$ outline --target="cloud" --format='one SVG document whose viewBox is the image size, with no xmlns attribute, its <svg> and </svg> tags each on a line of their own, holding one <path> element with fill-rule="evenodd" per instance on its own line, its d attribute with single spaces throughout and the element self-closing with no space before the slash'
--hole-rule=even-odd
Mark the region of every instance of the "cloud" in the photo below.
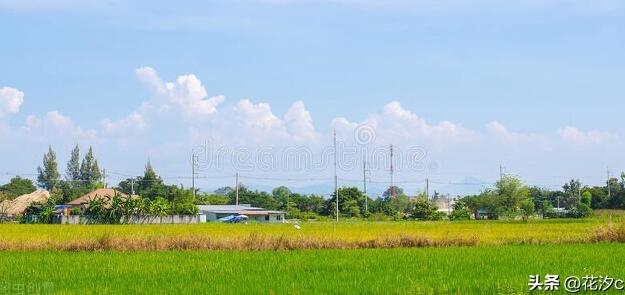
<svg viewBox="0 0 625 295">
<path fill-rule="evenodd" d="M 282 121 L 272 113 L 270 105 L 266 103 L 253 104 L 250 100 L 245 99 L 240 101 L 234 106 L 234 110 L 237 115 L 237 119 L 241 121 L 246 128 L 253 130 L 263 131 L 274 130 L 278 130 L 283 128 Z"/>
<path fill-rule="evenodd" d="M 1 118 L 7 115 L 19 112 L 20 108 L 23 103 L 24 99 L 24 93 L 17 89 L 9 87 L 2 87 L 0 90 L 0 118 Z"/>
<path fill-rule="evenodd" d="M 124 118 L 116 121 L 108 119 L 101 120 L 101 127 L 103 134 L 108 135 L 118 136 L 122 136 L 140 133 L 142 131 L 146 128 L 146 123 L 144 118 L 142 114 L 134 112 Z"/>
<path fill-rule="evenodd" d="M 564 140 L 571 143 L 582 144 L 601 144 L 607 141 L 613 140 L 619 137 L 608 132 L 598 131 L 590 131 L 584 132 L 575 127 L 570 126 L 566 126 L 558 131 L 559 136 Z"/>
<path fill-rule="evenodd" d="M 320 136 L 315 129 L 312 117 L 310 113 L 306 108 L 304 103 L 301 101 L 297 101 L 292 105 L 284 116 L 285 122 L 288 132 L 298 140 L 317 142 Z"/>
<path fill-rule="evenodd" d="M 533 133 L 529 133 L 515 132 L 511 131 L 505 126 L 501 123 L 497 121 L 492 121 L 486 124 L 486 128 L 489 134 L 504 143 L 511 144 L 521 144 L 540 143 L 545 144 L 549 141 L 547 137 L 539 134 Z"/>
<path fill-rule="evenodd" d="M 436 144 L 464 143 L 476 140 L 477 136 L 475 132 L 460 125 L 449 121 L 442 121 L 436 124 L 431 124 L 411 111 L 404 108 L 398 101 L 392 101 L 384 106 L 382 113 L 370 115 L 367 119 L 359 123 L 350 121 L 343 117 L 333 118 L 332 125 L 339 130 L 354 132 L 358 125 L 367 125 L 374 129 L 375 137 L 380 141 L 384 143 L 410 142 L 414 144 L 421 144 L 425 143 Z"/>
<path fill-rule="evenodd" d="M 40 117 L 33 115 L 26 116 L 26 124 L 19 129 L 21 135 L 35 141 L 50 141 L 53 139 L 63 138 L 72 139 L 76 141 L 85 140 L 95 140 L 97 137 L 97 131 L 90 129 L 84 129 L 73 122 L 73 120 L 57 111 L 51 111 Z"/>
<path fill-rule="evenodd" d="M 262 102 L 254 104 L 249 100 L 245 99 L 239 101 L 233 108 L 235 122 L 234 123 L 240 130 L 244 130 L 247 135 L 253 137 L 258 141 L 269 142 L 274 142 L 278 139 L 283 141 L 300 142 L 316 142 L 320 136 L 315 129 L 311 115 L 302 101 L 298 101 L 292 104 L 282 119 L 273 113 L 269 104 Z M 225 121 L 229 118 L 221 118 L 221 121 Z M 225 113 L 224 116 L 229 116 Z"/>
<path fill-rule="evenodd" d="M 143 67 L 136 70 L 136 74 L 140 81 L 149 86 L 152 90 L 160 99 L 156 104 L 157 109 L 162 111 L 167 110 L 172 106 L 176 107 L 182 110 L 189 119 L 199 119 L 204 118 L 218 111 L 216 107 L 226 99 L 222 95 L 209 97 L 205 88 L 197 77 L 192 74 L 182 75 L 177 78 L 175 82 L 164 82 L 153 68 L 147 67 Z"/>
<path fill-rule="evenodd" d="M 176 114 L 170 110 L 175 109 L 182 110 L 186 121 L 186 126 L 193 138 L 197 138 L 203 134 L 202 129 L 210 129 L 210 137 L 230 138 L 237 142 L 243 141 L 247 138 L 254 142 L 272 142 L 281 141 L 304 142 L 316 142 L 321 136 L 315 129 L 312 116 L 302 101 L 295 101 L 283 117 L 274 114 L 270 104 L 263 102 L 254 103 L 249 99 L 240 100 L 229 108 L 222 108 L 221 112 L 217 109 L 225 100 L 224 95 L 209 97 L 205 88 L 199 78 L 193 74 L 179 75 L 175 82 L 164 82 L 156 70 L 150 67 L 141 67 L 136 70 L 137 78 L 145 85 L 149 87 L 156 97 L 144 103 L 138 113 L 141 114 L 147 124 L 152 112 L 162 113 L 167 112 Z M 112 121 L 106 120 L 107 126 L 111 125 Z M 219 134 L 222 130 L 224 134 Z"/>
</svg>

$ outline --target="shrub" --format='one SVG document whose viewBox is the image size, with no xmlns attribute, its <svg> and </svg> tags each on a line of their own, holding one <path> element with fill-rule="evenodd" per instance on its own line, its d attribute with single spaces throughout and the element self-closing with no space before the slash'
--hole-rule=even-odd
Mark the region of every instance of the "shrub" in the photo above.
<svg viewBox="0 0 625 295">
<path fill-rule="evenodd" d="M 373 213 L 368 216 L 368 220 L 373 221 L 387 221 L 391 219 L 390 217 L 383 213 L 377 212 L 379 213 Z"/>
<path fill-rule="evenodd" d="M 71 208 L 70 213 L 70 215 L 80 215 L 82 214 L 82 210 L 78 207 L 73 207 L 75 208 Z"/>
<path fill-rule="evenodd" d="M 446 213 L 439 211 L 435 211 L 429 216 L 428 216 L 427 220 L 436 221 L 442 220 L 446 218 L 447 217 Z"/>
<path fill-rule="evenodd" d="M 449 219 L 453 221 L 468 220 L 472 219 L 471 218 L 471 212 L 466 208 L 457 208 L 459 209 L 454 208 L 454 209 L 451 214 L 450 213 Z"/>
<path fill-rule="evenodd" d="M 437 208 L 435 204 L 424 198 L 417 198 L 414 202 L 413 206 L 414 206 L 411 213 L 411 217 L 415 219 L 422 220 L 433 220 L 433 218 L 439 218 L 439 216 L 436 216 Z"/>
</svg>

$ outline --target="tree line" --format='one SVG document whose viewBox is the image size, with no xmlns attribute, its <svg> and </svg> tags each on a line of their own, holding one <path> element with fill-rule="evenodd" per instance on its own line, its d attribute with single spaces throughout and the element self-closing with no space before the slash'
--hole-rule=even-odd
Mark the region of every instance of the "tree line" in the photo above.
<svg viewBox="0 0 625 295">
<path fill-rule="evenodd" d="M 540 216 L 548 218 L 563 217 L 584 217 L 590 215 L 593 209 L 625 209 L 625 172 L 618 178 L 612 178 L 603 186 L 583 186 L 579 180 L 573 179 L 563 185 L 561 190 L 551 190 L 538 187 L 525 185 L 520 178 L 509 175 L 504 176 L 491 188 L 487 189 L 476 195 L 454 197 L 453 208 L 449 216 L 437 209 L 436 202 L 441 196 L 436 191 L 431 199 L 422 192 L 410 197 L 399 187 L 389 187 L 380 198 L 370 198 L 356 187 L 343 187 L 338 190 L 339 215 L 346 218 L 438 220 L 445 218 L 456 220 L 475 218 L 499 219 L 504 218 L 529 218 L 533 216 Z M 54 204 L 64 204 L 95 189 L 104 187 L 103 176 L 91 147 L 81 160 L 80 150 L 77 145 L 71 152 L 70 158 L 66 165 L 64 179 L 59 172 L 55 151 L 50 147 L 43 157 L 42 165 L 37 168 L 37 186 L 50 191 Z M 170 204 L 167 210 L 179 212 L 173 208 L 187 207 L 202 204 L 234 204 L 236 200 L 236 190 L 231 187 L 223 187 L 212 192 L 202 192 L 167 184 L 163 180 L 148 161 L 142 176 L 128 178 L 122 181 L 115 187 L 118 191 L 131 195 L 137 195 L 146 200 L 158 204 Z M 277 187 L 270 192 L 252 190 L 241 184 L 238 190 L 239 203 L 268 209 L 286 211 L 288 218 L 310 219 L 315 218 L 328 218 L 336 216 L 336 197 L 334 193 L 327 198 L 321 195 L 296 193 L 284 186 Z M 15 176 L 8 184 L 0 186 L 0 199 L 10 199 L 35 190 L 35 185 L 31 180 Z"/>
</svg>

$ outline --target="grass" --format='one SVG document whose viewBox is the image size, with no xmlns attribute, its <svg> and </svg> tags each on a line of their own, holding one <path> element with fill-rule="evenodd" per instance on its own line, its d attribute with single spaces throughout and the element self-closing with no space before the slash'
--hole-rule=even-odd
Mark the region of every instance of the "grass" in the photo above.
<svg viewBox="0 0 625 295">
<path fill-rule="evenodd" d="M 101 293 L 124 294 L 371 294 L 518 294 L 527 292 L 528 275 L 533 274 L 558 274 L 562 276 L 607 275 L 621 279 L 625 278 L 621 257 L 625 257 L 625 248 L 618 244 L 602 243 L 598 244 L 540 245 L 399 249 L 260 251 L 200 251 L 122 252 L 6 251 L 0 252 L 0 290 L 17 286 L 45 286 L 45 290 L 60 294 L 86 294 Z"/>
<path fill-rule="evenodd" d="M 224 224 L 216 223 L 189 225 L 32 225 L 8 224 L 0 225 L 0 249 L 9 250 L 44 250 L 48 249 L 67 250 L 111 249 L 120 250 L 213 249 L 261 250 L 266 249 L 351 248 L 385 248 L 431 246 L 501 245 L 518 244 L 573 243 L 594 241 L 596 229 L 606 227 L 609 221 L 599 218 L 579 220 L 546 220 L 525 222 L 515 221 L 418 222 L 343 222 L 336 225 L 331 222 L 316 222 L 302 223 L 300 231 L 289 224 Z"/>
</svg>

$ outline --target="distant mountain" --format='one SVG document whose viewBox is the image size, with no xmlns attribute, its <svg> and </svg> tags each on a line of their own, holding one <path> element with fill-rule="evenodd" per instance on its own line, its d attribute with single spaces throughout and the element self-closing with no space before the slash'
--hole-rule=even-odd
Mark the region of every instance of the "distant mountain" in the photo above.
<svg viewBox="0 0 625 295">
<path fill-rule="evenodd" d="M 442 183 L 431 187 L 442 194 L 449 194 L 453 196 L 461 196 L 478 194 L 487 188 L 493 186 L 486 181 L 476 178 L 467 177 L 460 180 L 451 182 L 447 184 Z"/>
</svg>

